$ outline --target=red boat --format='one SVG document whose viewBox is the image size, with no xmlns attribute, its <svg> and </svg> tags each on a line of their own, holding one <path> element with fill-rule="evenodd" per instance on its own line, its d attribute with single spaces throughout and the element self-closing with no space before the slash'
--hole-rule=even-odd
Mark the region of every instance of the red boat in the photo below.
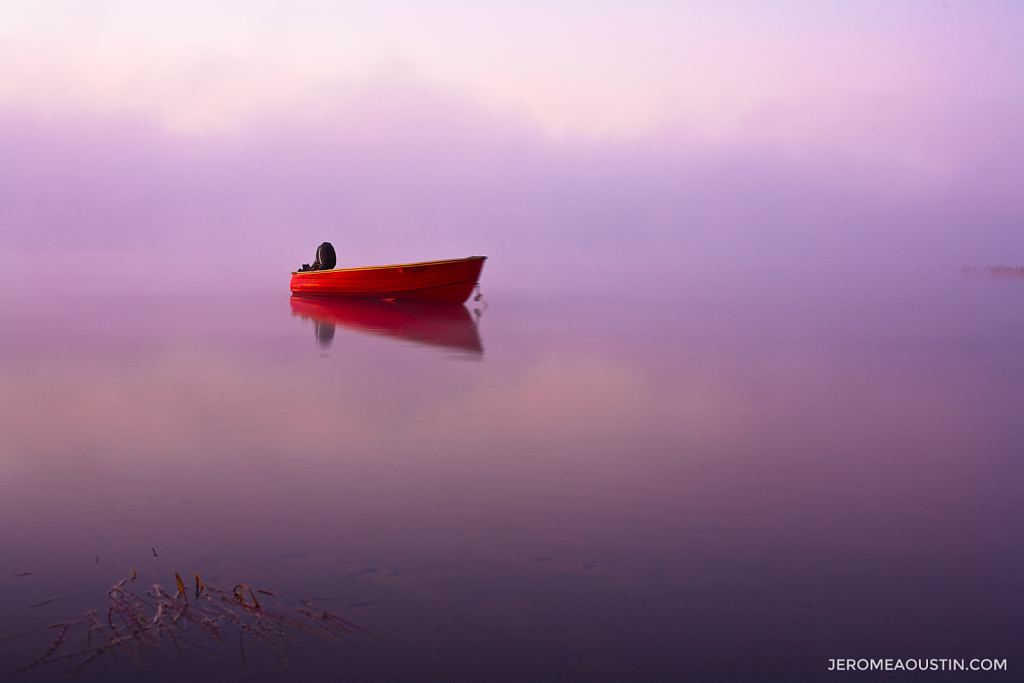
<svg viewBox="0 0 1024 683">
<path fill-rule="evenodd" d="M 467 300 L 477 283 L 486 257 L 474 256 L 468 258 L 395 265 L 292 272 L 291 291 L 297 293 L 351 297 L 371 299 L 388 299 L 461 304 Z"/>
</svg>

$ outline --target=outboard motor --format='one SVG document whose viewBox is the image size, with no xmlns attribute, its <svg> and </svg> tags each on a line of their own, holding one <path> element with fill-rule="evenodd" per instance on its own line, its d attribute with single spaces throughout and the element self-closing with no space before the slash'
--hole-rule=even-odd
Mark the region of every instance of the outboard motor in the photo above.
<svg viewBox="0 0 1024 683">
<path fill-rule="evenodd" d="M 317 248 L 317 256 L 313 266 L 315 270 L 324 270 L 333 269 L 336 265 L 336 253 L 330 242 L 324 242 Z"/>
<path fill-rule="evenodd" d="M 335 268 L 336 264 L 336 253 L 330 242 L 323 242 L 317 249 L 316 258 L 312 265 L 304 264 L 299 271 L 307 271 L 326 270 Z"/>
</svg>

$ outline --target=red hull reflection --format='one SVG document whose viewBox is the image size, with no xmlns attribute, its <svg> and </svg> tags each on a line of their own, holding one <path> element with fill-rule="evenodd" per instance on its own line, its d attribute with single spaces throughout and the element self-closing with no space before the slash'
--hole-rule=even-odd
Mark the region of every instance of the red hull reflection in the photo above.
<svg viewBox="0 0 1024 683">
<path fill-rule="evenodd" d="M 326 347 L 333 340 L 335 324 L 347 328 L 416 343 L 440 347 L 475 355 L 482 355 L 483 349 L 476 324 L 463 304 L 433 304 L 418 302 L 319 297 L 294 293 L 291 298 L 292 314 L 313 320 L 316 325 L 316 337 Z"/>
</svg>

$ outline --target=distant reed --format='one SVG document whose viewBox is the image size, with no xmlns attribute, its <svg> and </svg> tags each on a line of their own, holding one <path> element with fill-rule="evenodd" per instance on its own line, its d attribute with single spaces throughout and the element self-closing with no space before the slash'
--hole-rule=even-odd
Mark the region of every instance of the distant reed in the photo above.
<svg viewBox="0 0 1024 683">
<path fill-rule="evenodd" d="M 992 266 L 994 267 L 963 266 L 960 271 L 967 274 L 978 274 L 984 272 L 992 276 L 999 277 L 1024 278 L 1024 267 Z"/>
</svg>

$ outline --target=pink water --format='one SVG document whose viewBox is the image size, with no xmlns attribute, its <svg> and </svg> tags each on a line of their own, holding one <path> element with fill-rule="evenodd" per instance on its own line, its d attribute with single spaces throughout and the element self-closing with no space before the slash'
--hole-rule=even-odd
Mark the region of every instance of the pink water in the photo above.
<svg viewBox="0 0 1024 683">
<path fill-rule="evenodd" d="M 330 609 L 387 640 L 358 635 L 346 646 L 314 638 L 292 648 L 286 665 L 268 648 L 253 644 L 245 670 L 232 646 L 153 653 L 145 669 L 125 657 L 98 661 L 75 680 L 534 681 L 824 680 L 832 658 L 1007 658 L 1009 672 L 986 674 L 986 680 L 1009 680 L 1023 664 L 1020 635 L 1024 630 L 1024 450 L 1024 280 L 938 269 L 928 273 L 710 274 L 676 286 L 614 298 L 485 290 L 486 304 L 469 302 L 482 353 L 337 326 L 332 337 L 291 312 L 287 293 L 123 296 L 26 294 L 3 299 L 0 346 L 0 638 L 105 608 L 109 586 L 137 572 L 139 585 L 175 586 L 174 571 L 228 589 L 240 582 L 276 593 L 283 610 L 306 598 L 332 598 Z M 2 672 L 26 666 L 46 650 L 53 633 L 0 642 Z M 57 663 L 20 674 L 12 680 L 63 680 L 71 664 Z"/>
</svg>

